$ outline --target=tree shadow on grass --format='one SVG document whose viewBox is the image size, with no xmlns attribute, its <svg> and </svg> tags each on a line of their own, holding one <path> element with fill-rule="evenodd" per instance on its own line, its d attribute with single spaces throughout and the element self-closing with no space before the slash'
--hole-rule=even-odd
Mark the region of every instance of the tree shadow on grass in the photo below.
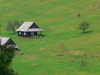
<svg viewBox="0 0 100 75">
<path fill-rule="evenodd" d="M 84 32 L 86 33 L 82 32 L 79 34 L 86 34 L 94 32 L 94 30 L 91 30 L 89 31 Z"/>
<path fill-rule="evenodd" d="M 15 55 L 23 55 L 23 54 L 20 49 L 15 50 L 16 54 L 15 52 Z"/>
<path fill-rule="evenodd" d="M 44 35 L 42 34 L 43 35 L 38 34 L 38 35 L 44 37 L 48 35 Z"/>
<path fill-rule="evenodd" d="M 10 35 L 16 35 L 18 33 L 13 34 L 15 33 L 7 33 Z"/>
<path fill-rule="evenodd" d="M 38 35 L 36 35 L 30 36 L 29 39 L 38 38 L 44 38 L 46 35 L 41 34 L 43 35 L 36 34 Z"/>
<path fill-rule="evenodd" d="M 16 35 L 17 33 L 18 32 L 13 33 L 15 32 L 8 32 L 9 35 Z"/>
<path fill-rule="evenodd" d="M 15 51 L 21 51 L 19 48 Z"/>
</svg>

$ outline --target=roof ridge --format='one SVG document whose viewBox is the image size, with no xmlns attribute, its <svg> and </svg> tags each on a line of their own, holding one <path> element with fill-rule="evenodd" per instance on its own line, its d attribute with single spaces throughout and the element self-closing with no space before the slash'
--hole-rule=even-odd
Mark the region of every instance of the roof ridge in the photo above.
<svg viewBox="0 0 100 75">
<path fill-rule="evenodd" d="M 9 37 L 4 37 L 0 36 L 2 38 L 11 38 Z"/>
</svg>

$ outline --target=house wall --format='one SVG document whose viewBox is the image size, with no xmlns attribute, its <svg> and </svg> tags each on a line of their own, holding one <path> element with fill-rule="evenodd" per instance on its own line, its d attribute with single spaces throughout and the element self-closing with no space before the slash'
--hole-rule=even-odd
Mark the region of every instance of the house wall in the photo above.
<svg viewBox="0 0 100 75">
<path fill-rule="evenodd" d="M 22 33 L 21 31 L 21 34 L 19 34 L 20 32 L 18 30 L 18 36 L 25 37 L 27 37 L 27 32 L 25 36 L 23 31 Z"/>
<path fill-rule="evenodd" d="M 18 30 L 18 36 L 24 37 L 28 38 L 27 37 L 33 36 L 31 34 L 31 32 L 26 32 L 26 35 L 24 35 L 24 31 L 23 33 L 22 31 L 20 35 Z M 34 32 L 34 35 L 37 35 L 37 32 Z"/>
<path fill-rule="evenodd" d="M 12 39 L 10 39 L 5 43 L 8 45 L 16 45 Z M 15 48 L 15 50 L 18 50 L 18 48 Z"/>
<path fill-rule="evenodd" d="M 34 32 L 34 35 L 37 35 L 37 32 Z"/>
<path fill-rule="evenodd" d="M 26 32 L 26 36 L 28 37 L 32 36 L 31 33 L 32 32 Z"/>
</svg>

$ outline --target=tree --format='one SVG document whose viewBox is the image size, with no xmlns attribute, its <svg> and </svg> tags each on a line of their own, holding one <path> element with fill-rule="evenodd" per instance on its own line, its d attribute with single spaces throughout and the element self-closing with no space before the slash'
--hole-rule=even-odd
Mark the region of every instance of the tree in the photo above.
<svg viewBox="0 0 100 75">
<path fill-rule="evenodd" d="M 15 35 L 16 28 L 17 28 L 21 25 L 23 21 L 21 21 L 21 24 L 19 21 L 15 20 L 16 21 L 8 21 L 8 25 L 6 29 L 8 31 L 13 30 L 14 32 Z"/>
<path fill-rule="evenodd" d="M 84 21 L 79 24 L 79 29 L 82 29 L 84 32 L 85 34 L 85 29 L 89 28 L 89 24 L 90 25 L 88 22 L 84 22 Z"/>
<path fill-rule="evenodd" d="M 12 67 L 11 67 L 11 63 L 14 56 L 15 54 L 14 54 L 14 51 L 15 51 L 13 47 L 9 47 L 8 49 L 7 46 L 2 46 L 0 45 L 0 75 L 18 75 L 18 73 L 14 73 L 14 70 L 12 69 Z M 1 43 L 0 43 L 1 44 Z"/>
</svg>

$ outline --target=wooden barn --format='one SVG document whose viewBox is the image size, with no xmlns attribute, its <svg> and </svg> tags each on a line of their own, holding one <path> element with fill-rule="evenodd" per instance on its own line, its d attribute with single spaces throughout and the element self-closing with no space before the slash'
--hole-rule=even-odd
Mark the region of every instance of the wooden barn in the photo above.
<svg viewBox="0 0 100 75">
<path fill-rule="evenodd" d="M 15 49 L 18 50 L 18 47 L 10 37 L 0 37 L 1 45 L 7 45 L 7 47 L 12 46 L 14 46 Z"/>
<path fill-rule="evenodd" d="M 44 31 L 38 27 L 34 22 L 25 22 L 15 31 L 18 31 L 18 36 L 25 37 L 27 38 L 28 37 L 35 35 L 37 36 L 37 32 L 41 32 L 41 36 L 42 35 L 42 31 Z"/>
</svg>

